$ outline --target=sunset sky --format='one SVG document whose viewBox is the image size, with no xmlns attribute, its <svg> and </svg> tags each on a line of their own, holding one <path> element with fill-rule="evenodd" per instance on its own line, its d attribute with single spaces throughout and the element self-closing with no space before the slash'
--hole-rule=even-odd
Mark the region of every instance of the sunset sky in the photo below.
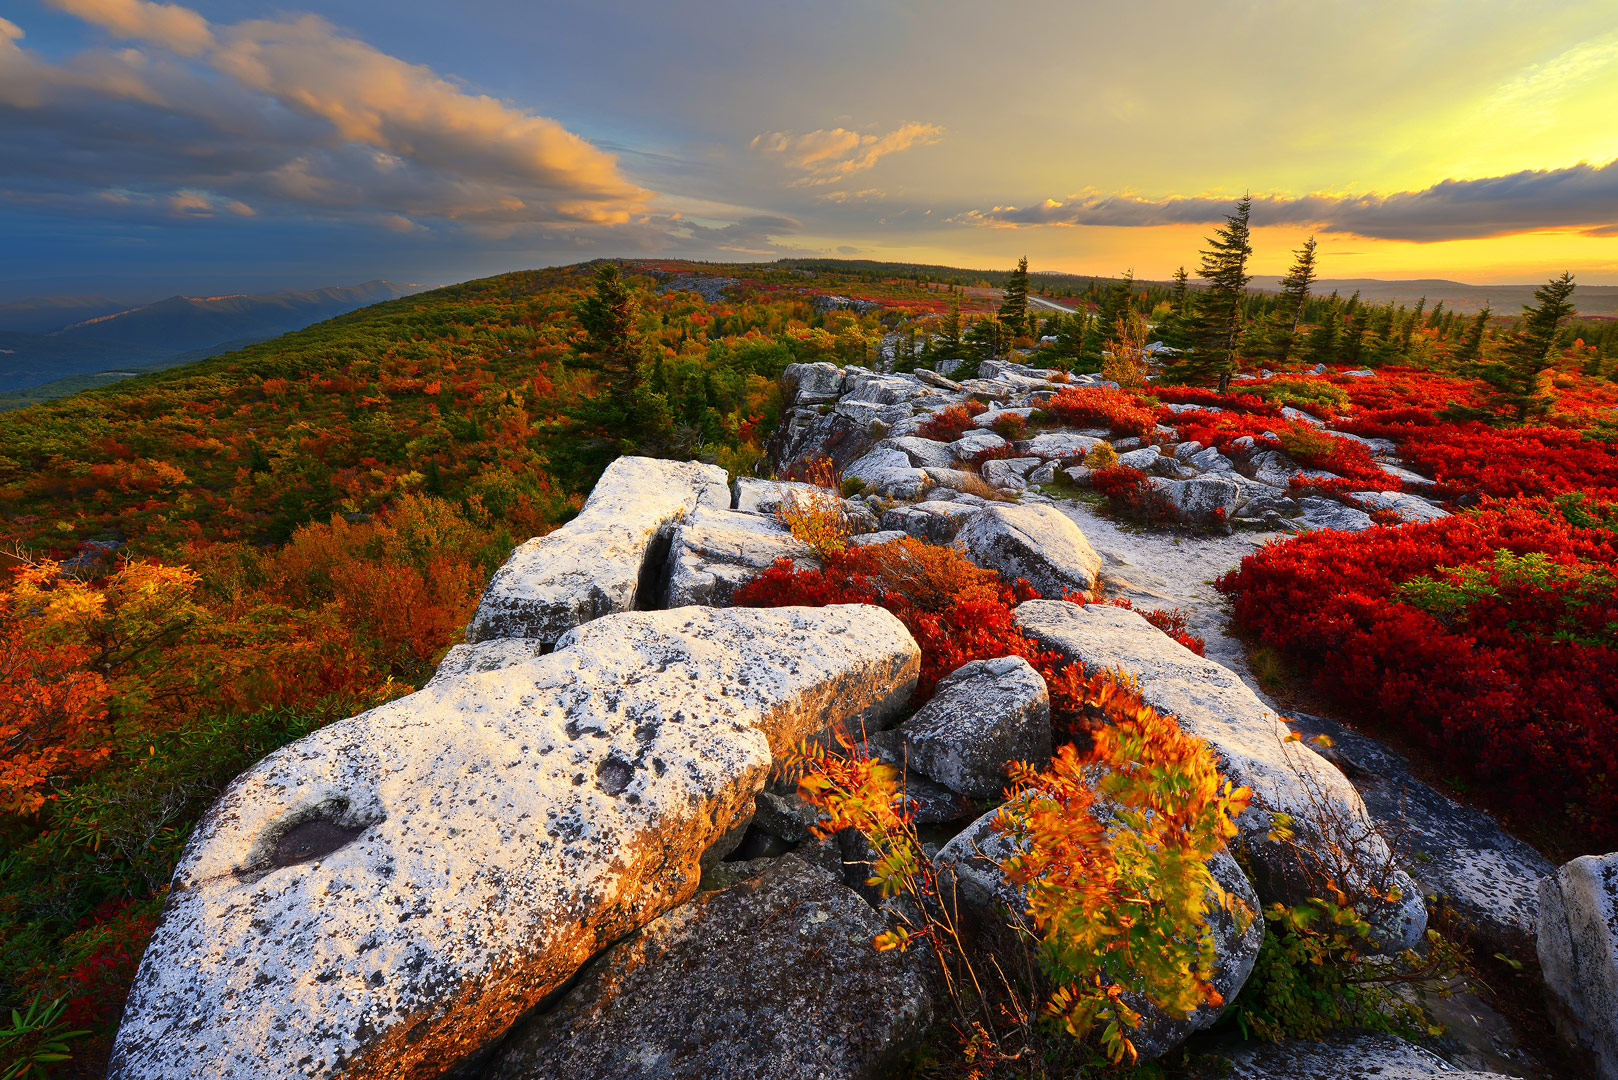
<svg viewBox="0 0 1618 1080">
<path fill-rule="evenodd" d="M 1004 267 L 1026 253 L 1033 268 L 1162 278 L 1186 263 L 1243 190 L 1254 194 L 1255 272 L 1283 273 L 1292 248 L 1317 233 L 1324 277 L 1443 277 L 1472 282 L 1532 282 L 1571 268 L 1582 284 L 1618 283 L 1618 6 L 1611 0 L 1353 0 L 959 3 L 955 0 L 516 3 L 491 0 L 336 0 L 281 6 L 232 0 L 171 5 L 132 0 L 4 0 L 0 27 L 0 297 L 97 291 L 130 297 L 345 284 L 378 277 L 441 284 L 511 269 L 611 255 L 754 260 L 812 254 Z"/>
</svg>

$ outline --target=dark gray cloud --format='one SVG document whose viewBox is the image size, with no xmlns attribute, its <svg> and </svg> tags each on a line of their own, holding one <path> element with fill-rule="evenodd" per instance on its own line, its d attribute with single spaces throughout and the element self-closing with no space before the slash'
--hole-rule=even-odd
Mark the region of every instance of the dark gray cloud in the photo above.
<svg viewBox="0 0 1618 1080">
<path fill-rule="evenodd" d="M 1583 162 L 1566 168 L 1524 171 L 1497 177 L 1461 180 L 1449 179 L 1419 191 L 1342 198 L 1316 195 L 1294 198 L 1260 195 L 1253 197 L 1252 223 L 1256 226 L 1301 226 L 1377 239 L 1431 242 L 1504 236 L 1545 229 L 1576 229 L 1598 237 L 1618 234 L 1618 159 L 1599 166 Z M 1055 226 L 1137 227 L 1221 223 L 1232 208 L 1233 198 L 1183 197 L 1153 200 L 1136 197 L 1085 194 L 1028 207 L 999 207 L 957 215 L 956 222 L 990 227 Z"/>
</svg>

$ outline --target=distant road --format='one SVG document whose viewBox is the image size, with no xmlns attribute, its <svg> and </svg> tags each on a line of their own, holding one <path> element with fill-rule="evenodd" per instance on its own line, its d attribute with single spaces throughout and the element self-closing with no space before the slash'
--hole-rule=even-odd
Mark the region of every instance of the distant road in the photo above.
<svg viewBox="0 0 1618 1080">
<path fill-rule="evenodd" d="M 1028 301 L 1030 305 L 1036 305 L 1042 308 L 1068 314 L 1074 314 L 1077 309 L 1062 306 L 1050 301 L 1036 296 L 1030 295 Z"/>
</svg>

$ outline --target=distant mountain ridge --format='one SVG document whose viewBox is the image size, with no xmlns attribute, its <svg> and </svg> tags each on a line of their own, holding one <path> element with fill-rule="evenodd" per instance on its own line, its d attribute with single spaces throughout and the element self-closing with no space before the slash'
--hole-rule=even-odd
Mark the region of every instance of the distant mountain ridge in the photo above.
<svg viewBox="0 0 1618 1080">
<path fill-rule="evenodd" d="M 0 305 L 0 391 L 17 390 L 117 368 L 152 369 L 197 359 L 267 339 L 364 307 L 424 290 L 424 285 L 375 280 L 356 285 L 285 291 L 262 295 L 234 294 L 200 297 L 176 296 L 131 308 L 100 297 L 49 297 Z"/>
<path fill-rule="evenodd" d="M 1310 290 L 1316 295 L 1327 295 L 1334 291 L 1345 299 L 1358 291 L 1362 300 L 1378 303 L 1402 303 L 1412 306 L 1425 296 L 1429 312 L 1441 300 L 1449 310 L 1475 314 L 1487 303 L 1495 315 L 1519 316 L 1522 306 L 1533 304 L 1533 293 L 1540 283 L 1472 285 L 1445 279 L 1404 279 L 1351 278 L 1347 279 L 1319 279 Z M 1618 317 L 1618 285 L 1577 285 L 1572 300 L 1581 316 Z M 1270 291 L 1279 290 L 1280 277 L 1257 275 L 1250 282 L 1252 288 Z"/>
</svg>

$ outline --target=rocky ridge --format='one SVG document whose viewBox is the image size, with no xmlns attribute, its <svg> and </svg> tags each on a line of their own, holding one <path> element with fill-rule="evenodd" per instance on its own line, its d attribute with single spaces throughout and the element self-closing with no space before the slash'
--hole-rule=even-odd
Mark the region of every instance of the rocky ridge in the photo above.
<svg viewBox="0 0 1618 1080">
<path fill-rule="evenodd" d="M 917 969 L 863 948 L 885 917 L 864 888 L 858 837 L 815 842 L 790 787 L 771 782 L 770 765 L 786 746 L 833 726 L 867 730 L 871 751 L 905 768 L 917 818 L 959 834 L 935 856 L 941 871 L 969 880 L 963 844 L 993 851 L 981 805 L 995 758 L 1049 753 L 1049 713 L 1038 674 L 1012 657 L 962 668 L 930 707 L 890 732 L 917 676 L 916 646 L 897 619 L 874 607 L 726 609 L 735 587 L 777 558 L 810 557 L 771 513 L 805 494 L 803 486 L 726 477 L 709 466 L 625 458 L 611 466 L 573 524 L 521 546 L 491 582 L 467 635 L 424 690 L 313 734 L 264 760 L 235 782 L 194 835 L 119 1031 L 113 1077 L 366 1077 L 501 1076 L 600 1075 L 877 1076 L 922 1036 L 938 1002 Z M 1140 458 L 1178 505 L 1227 507 L 1232 518 L 1289 530 L 1360 525 L 1351 508 L 1285 507 L 1289 464 L 1268 451 L 1244 460 L 1186 445 L 1147 450 L 1095 431 L 1041 431 L 979 473 L 975 453 L 1006 442 L 988 427 L 1001 412 L 1025 416 L 1060 388 L 1052 372 L 992 363 L 961 383 L 929 371 L 908 377 L 815 363 L 787 370 L 788 412 L 771 448 L 782 465 L 827 454 L 866 489 L 843 505 L 868 540 L 907 534 L 958 546 L 982 565 L 1034 580 L 1046 596 L 1096 588 L 1106 568 L 1060 497 L 1039 490 L 1103 441 Z M 1401 899 L 1372 916 L 1390 949 L 1420 937 L 1432 875 L 1409 877 L 1378 830 L 1390 817 L 1345 767 L 1287 739 L 1273 711 L 1227 668 L 1195 656 L 1128 611 L 1043 600 L 1017 610 L 1024 631 L 1082 664 L 1135 670 L 1147 697 L 1210 742 L 1233 777 L 1253 786 L 1271 812 L 1324 801 L 1355 838 L 1333 856 L 1398 881 Z M 1265 844 L 1263 806 L 1240 824 L 1256 882 L 1228 857 L 1217 868 L 1223 887 L 1261 903 L 1297 897 L 1292 868 Z M 968 399 L 991 405 L 978 430 L 948 445 L 917 435 L 930 414 Z M 1586 875 L 1589 900 L 1555 909 L 1566 939 L 1600 936 L 1599 902 L 1613 875 Z M 1258 950 L 1253 934 L 1221 931 L 1222 992 L 1234 999 Z M 1303 1051 L 1240 1063 L 1238 1075 L 1329 1075 Z M 1162 1054 L 1215 1017 L 1149 1024 L 1143 1047 Z M 1382 1044 L 1404 1076 L 1455 1075 L 1440 1059 Z M 981 919 L 1003 887 L 978 859 Z M 1518 942 L 1533 917 L 1515 903 L 1505 917 Z M 1575 1018 L 1598 1044 L 1609 1029 Z"/>
</svg>

